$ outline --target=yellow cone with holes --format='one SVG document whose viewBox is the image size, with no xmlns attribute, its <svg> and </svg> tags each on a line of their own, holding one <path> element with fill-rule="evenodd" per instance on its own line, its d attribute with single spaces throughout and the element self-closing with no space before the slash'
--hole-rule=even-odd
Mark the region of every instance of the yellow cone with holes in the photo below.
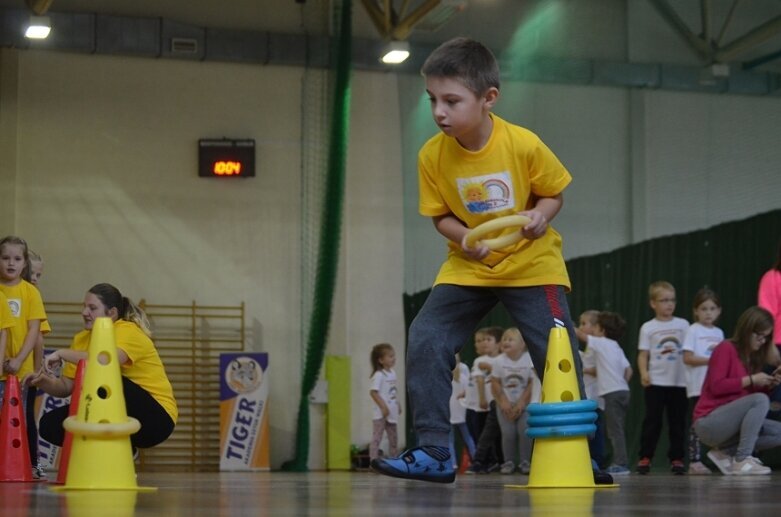
<svg viewBox="0 0 781 517">
<path fill-rule="evenodd" d="M 107 316 L 95 320 L 92 329 L 87 361 L 77 415 L 66 419 L 64 425 L 65 429 L 73 434 L 70 459 L 64 485 L 52 490 L 147 490 L 137 486 L 133 457 L 129 436 L 141 429 L 138 420 L 127 416 L 113 323 Z"/>
<path fill-rule="evenodd" d="M 544 490 L 530 490 L 530 508 L 532 517 L 549 517 L 553 515 L 566 515 L 569 517 L 591 517 L 594 515 L 593 508 L 593 503 L 595 488 L 566 488 L 562 489 L 551 488 Z"/>
<path fill-rule="evenodd" d="M 89 517 L 104 517 L 109 514 L 113 517 L 134 517 L 136 514 L 135 510 L 138 494 L 136 490 L 71 490 L 64 494 L 68 516 Z"/>
<path fill-rule="evenodd" d="M 587 438 L 583 436 L 539 438 L 534 441 L 533 453 L 528 488 L 578 488 L 595 487 Z M 555 327 L 550 332 L 542 387 L 541 404 L 580 401 L 580 390 L 570 341 L 565 328 Z"/>
</svg>

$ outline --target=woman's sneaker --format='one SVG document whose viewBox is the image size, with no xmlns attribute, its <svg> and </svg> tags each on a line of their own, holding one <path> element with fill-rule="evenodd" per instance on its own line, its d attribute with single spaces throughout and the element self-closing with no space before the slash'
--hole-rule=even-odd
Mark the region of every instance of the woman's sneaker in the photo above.
<svg viewBox="0 0 781 517">
<path fill-rule="evenodd" d="M 713 474 L 711 470 L 701 462 L 693 462 L 689 464 L 688 475 L 708 475 Z"/>
<path fill-rule="evenodd" d="M 529 475 L 531 466 L 529 462 L 524 460 L 524 462 L 523 460 L 518 468 L 519 472 L 524 475 Z"/>
<path fill-rule="evenodd" d="M 732 475 L 766 475 L 771 473 L 771 469 L 768 467 L 763 465 L 761 461 L 753 456 L 749 456 L 741 461 L 732 461 L 731 470 Z"/>
<path fill-rule="evenodd" d="M 712 449 L 707 452 L 708 458 L 712 461 L 717 468 L 725 475 L 732 475 L 732 466 L 733 460 L 731 456 L 722 451 L 718 449 Z"/>
<path fill-rule="evenodd" d="M 371 461 L 371 468 L 379 473 L 393 477 L 443 483 L 452 483 L 455 479 L 455 470 L 452 466 L 452 461 L 448 447 L 434 446 L 421 446 L 406 451 L 396 458 L 378 458 Z"/>
<path fill-rule="evenodd" d="M 501 465 L 500 469 L 500 473 L 504 475 L 506 475 L 513 474 L 515 470 L 515 464 L 511 461 L 507 461 Z"/>
</svg>

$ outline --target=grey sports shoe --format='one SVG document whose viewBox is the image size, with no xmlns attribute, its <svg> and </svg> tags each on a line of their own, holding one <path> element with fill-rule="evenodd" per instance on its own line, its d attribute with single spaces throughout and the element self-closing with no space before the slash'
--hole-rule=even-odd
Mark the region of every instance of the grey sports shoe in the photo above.
<svg viewBox="0 0 781 517">
<path fill-rule="evenodd" d="M 709 457 L 724 475 L 732 475 L 732 469 L 731 469 L 733 461 L 732 457 L 722 451 L 718 449 L 712 449 L 707 452 L 708 459 Z"/>
<path fill-rule="evenodd" d="M 763 464 L 760 460 L 752 456 L 749 456 L 741 461 L 733 461 L 731 467 L 731 471 L 733 475 L 766 475 L 771 473 L 771 469 Z"/>
</svg>

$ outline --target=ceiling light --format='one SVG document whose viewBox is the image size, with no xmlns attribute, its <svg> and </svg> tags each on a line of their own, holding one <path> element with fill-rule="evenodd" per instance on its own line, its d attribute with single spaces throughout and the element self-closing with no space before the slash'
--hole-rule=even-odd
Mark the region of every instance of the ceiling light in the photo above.
<svg viewBox="0 0 781 517">
<path fill-rule="evenodd" d="M 51 29 L 50 18 L 47 16 L 31 16 L 28 26 L 25 33 L 25 37 L 32 39 L 44 39 L 48 37 Z"/>
<path fill-rule="evenodd" d="M 404 62 L 409 57 L 410 51 L 409 43 L 405 41 L 391 41 L 385 48 L 381 60 L 383 63 L 390 64 L 398 64 Z"/>
</svg>

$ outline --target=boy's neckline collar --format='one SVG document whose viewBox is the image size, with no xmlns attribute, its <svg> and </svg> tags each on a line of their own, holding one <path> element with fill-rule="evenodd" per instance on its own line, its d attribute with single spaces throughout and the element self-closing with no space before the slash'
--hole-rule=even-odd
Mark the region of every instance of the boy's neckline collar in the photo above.
<svg viewBox="0 0 781 517">
<path fill-rule="evenodd" d="M 492 112 L 488 112 L 488 120 L 490 124 L 490 130 L 485 140 L 479 148 L 474 150 L 466 147 L 455 137 L 453 139 L 461 151 L 468 154 L 477 154 L 485 151 L 490 145 L 493 140 L 495 134 L 496 126 L 496 118 Z"/>
</svg>

